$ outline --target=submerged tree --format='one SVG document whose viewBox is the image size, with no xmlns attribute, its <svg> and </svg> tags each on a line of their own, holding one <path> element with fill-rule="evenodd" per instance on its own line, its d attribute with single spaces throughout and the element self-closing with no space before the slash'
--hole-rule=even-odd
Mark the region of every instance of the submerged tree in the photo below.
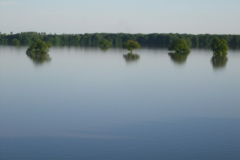
<svg viewBox="0 0 240 160">
<path fill-rule="evenodd" d="M 135 48 L 136 49 L 140 48 L 140 45 L 137 41 L 129 40 L 127 42 L 126 40 L 124 47 L 130 51 L 130 54 L 132 54 L 132 52 Z"/>
<path fill-rule="evenodd" d="M 104 39 L 99 43 L 99 47 L 103 50 L 106 50 L 110 48 L 112 44 L 111 42 L 105 39 Z"/>
<path fill-rule="evenodd" d="M 27 55 L 32 59 L 35 64 L 40 64 L 47 61 L 50 61 L 51 59 L 48 53 L 49 51 L 50 46 L 51 48 L 51 44 L 45 42 L 38 39 L 34 41 L 31 45 L 26 52 Z"/>
<path fill-rule="evenodd" d="M 190 52 L 188 44 L 186 40 L 184 39 L 178 39 L 176 40 L 171 43 L 169 48 L 168 49 L 168 50 L 173 51 L 175 51 L 177 53 L 188 53 Z"/>
<path fill-rule="evenodd" d="M 227 41 L 223 39 L 217 38 L 216 38 L 212 41 L 211 48 L 213 52 L 213 55 L 216 56 L 221 56 L 219 57 L 223 56 L 226 56 L 227 54 L 228 48 Z"/>
<path fill-rule="evenodd" d="M 39 39 L 35 40 L 27 50 L 26 52 L 28 55 L 37 56 L 35 57 L 46 54 L 50 51 L 49 50 L 50 46 L 51 48 L 51 44 L 49 43 L 47 43 Z"/>
</svg>

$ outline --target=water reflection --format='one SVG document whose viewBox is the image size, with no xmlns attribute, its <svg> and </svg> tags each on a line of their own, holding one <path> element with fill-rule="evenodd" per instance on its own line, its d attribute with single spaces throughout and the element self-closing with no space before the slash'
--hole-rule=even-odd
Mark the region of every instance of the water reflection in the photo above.
<svg viewBox="0 0 240 160">
<path fill-rule="evenodd" d="M 218 69 L 225 68 L 228 60 L 228 57 L 226 56 L 213 56 L 211 60 L 211 62 L 213 66 L 214 69 Z"/>
<path fill-rule="evenodd" d="M 139 60 L 140 56 L 137 54 L 130 53 L 123 55 L 124 58 L 127 63 L 136 62 Z"/>
<path fill-rule="evenodd" d="M 98 47 L 103 51 L 106 52 L 109 48 L 101 46 Z"/>
<path fill-rule="evenodd" d="M 49 54 L 45 53 L 47 54 L 40 55 L 36 55 L 28 54 L 26 55 L 32 60 L 35 65 L 42 65 L 43 64 L 51 61 L 51 56 L 50 58 Z"/>
<path fill-rule="evenodd" d="M 182 65 L 180 64 L 185 64 L 188 56 L 190 54 L 188 53 L 175 53 L 172 52 L 168 53 L 171 58 L 172 61 L 177 64 Z"/>
<path fill-rule="evenodd" d="M 239 82 L 240 56 L 239 52 L 231 52 L 228 56 L 231 60 L 223 74 L 216 74 L 209 70 L 210 61 L 212 57 L 212 50 L 193 50 L 188 60 L 188 67 L 173 67 L 174 63 L 169 56 L 167 50 L 142 49 L 137 52 L 141 57 L 138 62 L 127 64 L 123 58 L 132 59 L 127 56 L 128 52 L 122 49 L 110 49 L 110 54 L 102 54 L 98 48 L 53 47 L 49 55 L 55 60 L 49 65 L 43 64 L 40 69 L 29 68 L 29 58 L 25 56 L 26 47 L 21 49 L 10 47 L 0 46 L 0 123 L 0 159 L 19 159 L 15 157 L 26 159 L 123 159 L 127 157 L 131 159 L 166 159 L 186 159 L 190 157 L 194 159 L 239 159 L 240 137 L 240 102 L 239 95 L 240 87 Z M 231 83 L 225 83 L 230 79 Z"/>
</svg>

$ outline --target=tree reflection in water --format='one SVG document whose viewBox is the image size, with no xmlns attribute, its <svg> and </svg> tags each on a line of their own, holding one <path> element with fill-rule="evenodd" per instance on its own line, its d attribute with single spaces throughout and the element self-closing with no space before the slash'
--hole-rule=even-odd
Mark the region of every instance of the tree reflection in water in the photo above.
<svg viewBox="0 0 240 160">
<path fill-rule="evenodd" d="M 106 52 L 110 47 L 102 46 L 104 45 L 99 45 L 99 47 L 102 51 Z"/>
<path fill-rule="evenodd" d="M 127 63 L 135 62 L 139 60 L 140 58 L 141 57 L 137 54 L 129 53 L 122 56 L 124 57 L 124 58 Z"/>
<path fill-rule="evenodd" d="M 226 56 L 213 56 L 211 60 L 213 68 L 216 69 L 218 69 L 225 68 L 228 60 L 228 57 Z"/>
<path fill-rule="evenodd" d="M 50 58 L 49 54 L 45 53 L 47 54 L 38 55 L 28 54 L 26 55 L 33 61 L 35 65 L 42 65 L 43 64 L 51 61 L 51 56 Z"/>
<path fill-rule="evenodd" d="M 173 52 L 175 53 L 172 52 L 170 53 L 168 53 L 171 58 L 171 60 L 175 63 L 180 64 L 178 65 L 183 64 L 185 64 L 188 56 L 189 55 L 189 51 L 188 53 L 177 53 Z"/>
</svg>

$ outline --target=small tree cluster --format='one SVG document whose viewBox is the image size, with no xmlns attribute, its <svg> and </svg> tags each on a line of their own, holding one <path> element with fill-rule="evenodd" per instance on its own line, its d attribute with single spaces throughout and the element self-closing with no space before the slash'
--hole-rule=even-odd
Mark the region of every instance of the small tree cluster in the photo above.
<svg viewBox="0 0 240 160">
<path fill-rule="evenodd" d="M 186 40 L 184 39 L 178 39 L 174 41 L 173 41 L 168 49 L 168 50 L 173 51 L 175 51 L 177 53 L 188 53 L 190 52 L 189 47 Z"/>
<path fill-rule="evenodd" d="M 35 40 L 27 50 L 26 53 L 31 56 L 34 57 L 36 57 L 47 54 L 49 51 L 50 46 L 51 48 L 51 44 L 49 43 L 47 43 L 39 39 L 38 39 L 36 40 Z"/>
<path fill-rule="evenodd" d="M 211 48 L 213 52 L 214 56 L 226 56 L 227 54 L 228 48 L 227 41 L 223 39 L 217 38 L 216 38 L 212 41 Z"/>
<path fill-rule="evenodd" d="M 106 50 L 110 48 L 112 44 L 111 42 L 105 39 L 104 39 L 99 43 L 99 47 L 104 50 Z"/>
<path fill-rule="evenodd" d="M 133 50 L 136 49 L 140 48 L 140 45 L 137 41 L 129 40 L 127 42 L 126 40 L 124 47 L 130 51 L 131 54 Z"/>
</svg>

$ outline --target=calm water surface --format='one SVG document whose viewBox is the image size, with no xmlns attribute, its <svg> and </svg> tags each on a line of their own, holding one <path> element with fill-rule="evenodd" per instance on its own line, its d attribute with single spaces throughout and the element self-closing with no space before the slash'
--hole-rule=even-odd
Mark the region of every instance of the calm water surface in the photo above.
<svg viewBox="0 0 240 160">
<path fill-rule="evenodd" d="M 25 159 L 166 159 L 240 159 L 240 51 L 229 50 L 228 58 L 218 63 L 211 62 L 212 54 L 211 50 L 192 50 L 188 56 L 178 58 L 168 55 L 167 49 L 140 49 L 136 51 L 141 57 L 137 60 L 127 60 L 122 56 L 128 52 L 123 49 L 111 49 L 105 52 L 96 48 L 64 47 L 52 47 L 49 53 L 51 60 L 47 61 L 37 62 L 29 58 L 25 53 L 27 47 L 14 47 L 0 46 L 0 160 Z"/>
</svg>

